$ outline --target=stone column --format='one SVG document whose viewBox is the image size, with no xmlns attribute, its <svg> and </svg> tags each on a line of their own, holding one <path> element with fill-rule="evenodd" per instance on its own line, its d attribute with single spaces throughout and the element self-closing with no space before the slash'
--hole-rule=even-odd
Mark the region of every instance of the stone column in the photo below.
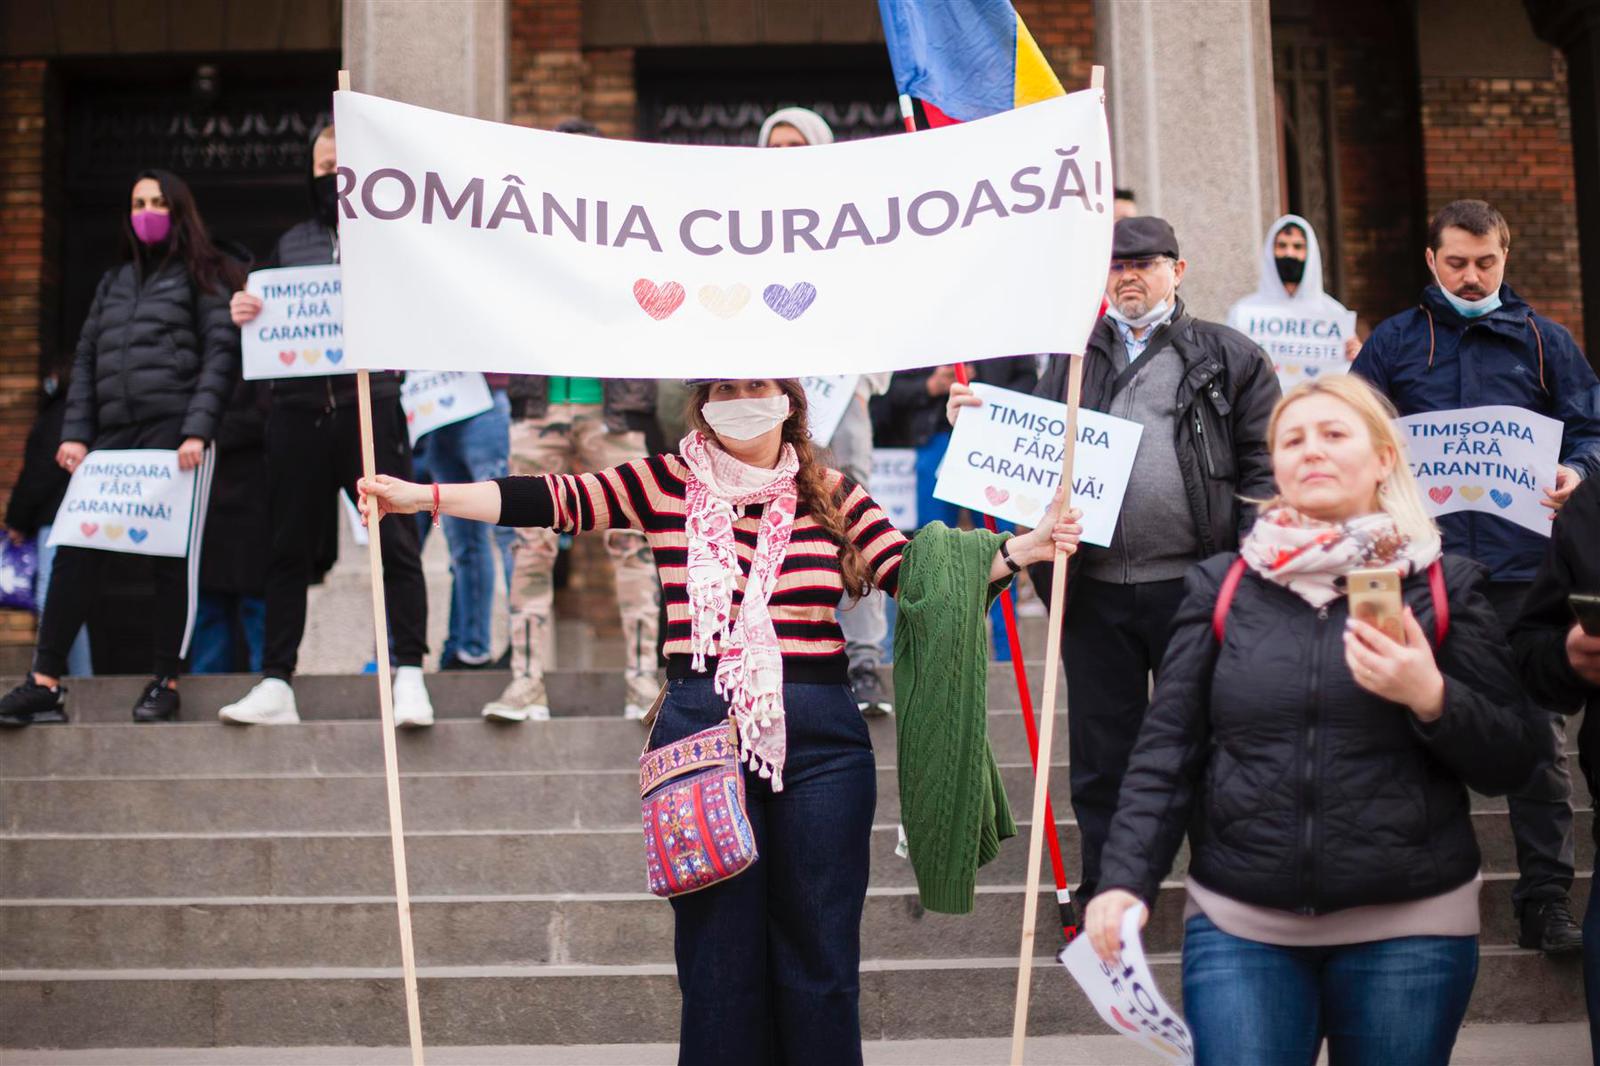
<svg viewBox="0 0 1600 1066">
<path fill-rule="evenodd" d="M 343 0 L 343 51 L 355 90 L 454 113 L 504 122 L 507 105 L 508 0 Z"/>
<path fill-rule="evenodd" d="M 1221 319 L 1232 302 L 1255 289 L 1260 245 L 1266 226 L 1279 214 L 1279 176 L 1269 9 L 1268 0 L 1095 0 L 1099 60 L 1105 67 L 1116 185 L 1135 189 L 1141 213 L 1166 217 L 1176 231 L 1189 270 L 1181 292 L 1191 312 L 1202 318 Z"/>
</svg>

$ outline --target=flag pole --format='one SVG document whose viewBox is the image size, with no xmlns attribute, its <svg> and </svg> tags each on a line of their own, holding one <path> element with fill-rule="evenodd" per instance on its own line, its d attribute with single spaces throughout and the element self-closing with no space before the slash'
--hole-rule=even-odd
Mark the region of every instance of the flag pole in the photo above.
<svg viewBox="0 0 1600 1066">
<path fill-rule="evenodd" d="M 1034 947 L 1043 834 L 1060 667 L 1061 625 L 1067 587 L 1068 557 L 1058 547 L 1054 554 L 1044 682 L 1026 884 L 1010 1062 L 1012 1066 L 1023 1066 Z M 1067 412 L 1061 477 L 1064 493 L 1063 510 L 1071 505 L 1072 473 L 1082 391 L 1083 355 L 1069 355 Z M 1104 66 L 1092 67 L 1090 88 L 1103 91 Z"/>
<path fill-rule="evenodd" d="M 1019 694 L 1020 706 L 1032 764 L 1036 772 L 1038 764 L 1038 736 L 1035 713 L 1022 647 L 1011 584 L 1001 590 L 1000 600 L 1008 645 Z M 1046 841 L 1048 845 L 1056 889 L 1056 898 L 1060 923 L 1065 941 L 1070 943 L 1078 933 L 1052 802 L 1047 792 L 1045 804 Z M 958 381 L 963 385 L 970 384 L 970 375 L 966 363 L 956 363 L 955 368 Z M 991 532 L 998 532 L 996 519 L 985 512 L 982 517 L 985 528 Z"/>
<path fill-rule="evenodd" d="M 387 800 L 409 1040 L 413 1066 L 424 1066 L 424 1058 L 413 932 L 402 813 L 389 652 L 389 646 L 378 509 L 374 506 L 367 508 L 368 551 Z M 368 481 L 376 476 L 372 404 L 368 369 L 357 370 L 357 389 L 363 474 Z M 350 74 L 345 68 L 338 72 L 338 91 L 350 91 Z"/>
</svg>

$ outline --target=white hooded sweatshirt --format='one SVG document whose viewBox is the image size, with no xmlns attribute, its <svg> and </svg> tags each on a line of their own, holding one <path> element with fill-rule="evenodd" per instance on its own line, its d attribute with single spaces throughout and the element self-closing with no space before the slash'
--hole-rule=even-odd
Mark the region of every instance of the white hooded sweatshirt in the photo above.
<svg viewBox="0 0 1600 1066">
<path fill-rule="evenodd" d="M 1261 253 L 1258 287 L 1255 292 L 1235 303 L 1228 313 L 1227 324 L 1242 331 L 1245 327 L 1240 309 L 1247 305 L 1275 305 L 1310 314 L 1334 315 L 1347 313 L 1347 308 L 1323 291 L 1323 261 L 1319 243 L 1315 232 L 1308 221 L 1297 215 L 1287 214 L 1277 219 L 1268 229 Z M 1274 242 L 1279 231 L 1292 223 L 1305 233 L 1308 254 L 1302 279 L 1295 293 L 1291 297 L 1278 275 L 1274 253 Z"/>
</svg>

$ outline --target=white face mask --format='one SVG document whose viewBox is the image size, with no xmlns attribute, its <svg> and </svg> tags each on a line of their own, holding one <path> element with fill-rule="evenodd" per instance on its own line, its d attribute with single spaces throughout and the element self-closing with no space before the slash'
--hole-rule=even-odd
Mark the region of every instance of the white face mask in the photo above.
<svg viewBox="0 0 1600 1066">
<path fill-rule="evenodd" d="M 773 397 L 740 399 L 708 402 L 701 407 L 701 415 L 720 438 L 741 442 L 752 440 L 780 425 L 788 418 L 791 409 L 788 395 L 781 393 Z"/>
<path fill-rule="evenodd" d="M 1141 329 L 1149 326 L 1163 319 L 1170 311 L 1172 307 L 1169 299 L 1163 299 L 1143 315 L 1136 318 L 1131 318 L 1124 315 L 1117 309 L 1114 303 L 1108 303 L 1106 315 L 1134 329 Z"/>
</svg>

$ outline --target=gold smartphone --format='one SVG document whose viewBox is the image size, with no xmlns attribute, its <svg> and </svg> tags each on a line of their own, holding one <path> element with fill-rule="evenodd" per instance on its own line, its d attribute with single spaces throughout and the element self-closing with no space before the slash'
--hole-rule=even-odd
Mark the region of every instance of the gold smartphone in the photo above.
<svg viewBox="0 0 1600 1066">
<path fill-rule="evenodd" d="M 1376 627 L 1397 642 L 1404 643 L 1403 610 L 1400 575 L 1398 571 L 1391 569 L 1356 569 L 1349 573 L 1347 579 L 1347 592 L 1351 616 Z"/>
</svg>

